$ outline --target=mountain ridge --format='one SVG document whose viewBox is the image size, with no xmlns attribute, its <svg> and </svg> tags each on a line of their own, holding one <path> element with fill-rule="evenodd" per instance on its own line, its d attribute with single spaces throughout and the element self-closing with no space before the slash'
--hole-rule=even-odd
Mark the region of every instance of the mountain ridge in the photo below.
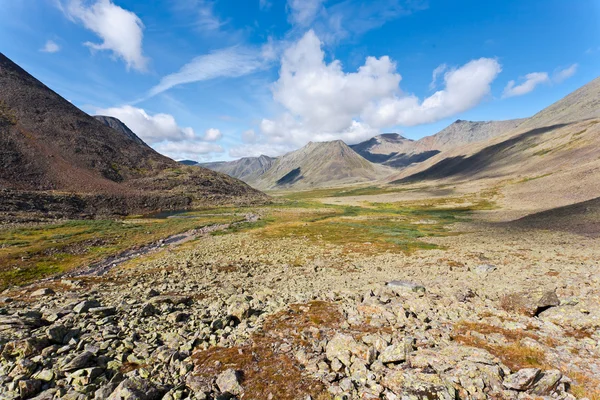
<svg viewBox="0 0 600 400">
<path fill-rule="evenodd" d="M 108 214 L 117 209 L 119 214 L 164 208 L 191 206 L 195 203 L 209 204 L 265 199 L 264 195 L 231 177 L 201 168 L 183 167 L 149 147 L 122 123 L 111 120 L 117 129 L 85 113 L 53 91 L 5 56 L 0 52 L 0 173 L 0 186 L 5 192 L 0 201 L 0 211 L 19 211 L 19 201 L 12 201 L 27 192 L 32 205 L 43 211 L 45 200 L 36 204 L 35 199 L 46 199 L 56 195 L 56 201 L 62 201 L 64 192 L 80 197 L 80 210 L 94 214 L 100 208 Z M 43 191 L 46 196 L 35 196 Z"/>
</svg>

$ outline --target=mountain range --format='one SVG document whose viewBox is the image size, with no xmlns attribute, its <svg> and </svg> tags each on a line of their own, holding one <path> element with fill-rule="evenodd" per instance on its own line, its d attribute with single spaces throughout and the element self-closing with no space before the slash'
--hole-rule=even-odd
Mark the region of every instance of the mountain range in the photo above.
<svg viewBox="0 0 600 400">
<path fill-rule="evenodd" d="M 518 126 L 524 119 L 477 122 L 458 120 L 443 130 L 434 135 L 425 137 L 417 141 L 406 138 L 396 133 L 387 133 L 376 136 L 366 141 L 349 146 L 340 141 L 313 143 L 278 158 L 273 158 L 263 155 L 259 157 L 247 157 L 236 161 L 195 164 L 238 178 L 261 190 L 289 189 L 293 188 L 304 189 L 314 187 L 332 186 L 378 180 L 385 176 L 393 174 L 393 168 L 402 168 L 412 164 L 423 162 L 441 152 L 453 149 L 467 144 L 481 142 L 500 135 Z M 189 165 L 194 162 L 184 161 Z"/>
<path fill-rule="evenodd" d="M 16 212 L 24 210 L 39 210 L 59 213 L 92 215 L 100 213 L 123 214 L 169 208 L 181 208 L 197 205 L 244 203 L 265 200 L 266 196 L 236 179 L 204 168 L 186 167 L 156 152 L 118 120 L 108 117 L 91 117 L 57 94 L 0 53 L 0 170 L 0 212 Z"/>
</svg>

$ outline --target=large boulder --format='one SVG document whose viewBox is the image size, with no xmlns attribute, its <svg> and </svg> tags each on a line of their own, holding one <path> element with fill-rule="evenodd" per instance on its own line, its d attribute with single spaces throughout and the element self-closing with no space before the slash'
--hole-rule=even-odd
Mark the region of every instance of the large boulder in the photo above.
<svg viewBox="0 0 600 400">
<path fill-rule="evenodd" d="M 533 290 L 522 292 L 507 294 L 501 298 L 501 307 L 507 311 L 516 312 L 531 317 L 536 316 L 541 312 L 551 307 L 560 305 L 560 301 L 557 296 L 555 290 Z"/>
</svg>

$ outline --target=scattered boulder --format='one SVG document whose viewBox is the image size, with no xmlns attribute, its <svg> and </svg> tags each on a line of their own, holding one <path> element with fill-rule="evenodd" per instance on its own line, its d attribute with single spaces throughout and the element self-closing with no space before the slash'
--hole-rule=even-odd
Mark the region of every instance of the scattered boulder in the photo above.
<svg viewBox="0 0 600 400">
<path fill-rule="evenodd" d="M 162 396 L 162 391 L 149 382 L 141 378 L 128 378 L 121 382 L 109 396 L 107 400 L 159 400 Z"/>
<path fill-rule="evenodd" d="M 489 264 L 483 264 L 476 266 L 474 269 L 475 272 L 479 274 L 486 274 L 494 271 L 498 268 L 496 266 Z"/>
<path fill-rule="evenodd" d="M 560 301 L 557 296 L 555 290 L 534 290 L 530 291 L 514 293 L 503 296 L 501 300 L 501 307 L 507 311 L 517 312 L 530 317 L 536 316 L 546 309 L 560 305 Z"/>
<path fill-rule="evenodd" d="M 386 285 L 394 291 L 397 292 L 418 292 L 423 293 L 426 291 L 425 287 L 416 283 L 410 281 L 402 280 L 394 280 L 387 283 Z"/>
<path fill-rule="evenodd" d="M 41 288 L 31 293 L 31 297 L 35 297 L 50 296 L 55 294 L 55 291 L 50 288 Z"/>
<path fill-rule="evenodd" d="M 92 308 L 96 308 L 101 306 L 100 302 L 96 300 L 84 300 L 76 305 L 73 309 L 74 312 L 80 314 L 78 313 L 83 313 L 87 312 Z"/>
<path fill-rule="evenodd" d="M 515 373 L 510 375 L 505 378 L 503 383 L 506 388 L 521 391 L 525 391 L 531 388 L 541 372 L 541 370 L 536 368 L 525 368 L 527 369 L 522 369 Z"/>
<path fill-rule="evenodd" d="M 235 395 L 242 395 L 243 389 L 240 383 L 240 376 L 239 372 L 233 369 L 228 369 L 218 375 L 216 382 L 217 386 L 221 392 L 230 394 Z"/>
</svg>

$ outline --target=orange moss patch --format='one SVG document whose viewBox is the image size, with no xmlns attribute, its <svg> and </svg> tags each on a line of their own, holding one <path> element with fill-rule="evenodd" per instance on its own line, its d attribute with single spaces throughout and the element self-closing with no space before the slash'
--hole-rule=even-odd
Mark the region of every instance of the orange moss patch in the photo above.
<svg viewBox="0 0 600 400">
<path fill-rule="evenodd" d="M 267 318 L 263 326 L 262 331 L 253 335 L 249 344 L 230 348 L 216 347 L 194 353 L 193 357 L 195 364 L 194 375 L 210 380 L 225 370 L 232 368 L 242 373 L 241 385 L 245 388 L 241 399 L 259 399 L 266 398 L 271 394 L 273 399 L 294 400 L 310 395 L 314 399 L 330 399 L 323 383 L 302 374 L 303 367 L 291 353 L 282 352 L 279 347 L 283 344 L 290 344 L 296 346 L 309 346 L 307 337 L 311 336 L 320 339 L 322 335 L 332 332 L 342 324 L 343 317 L 336 305 L 326 302 L 317 301 L 306 304 L 294 304 L 287 309 Z"/>
<path fill-rule="evenodd" d="M 554 338 L 542 338 L 534 333 L 522 330 L 511 330 L 483 323 L 469 322 L 464 321 L 454 325 L 452 337 L 457 342 L 465 345 L 485 349 L 498 358 L 513 371 L 525 368 L 538 368 L 544 370 L 557 369 L 574 381 L 570 391 L 578 398 L 586 397 L 592 400 L 600 400 L 600 380 L 580 372 L 566 369 L 561 366 L 551 365 L 547 360 L 545 354 L 542 350 L 525 346 L 520 343 L 522 339 L 529 338 L 539 341 L 550 347 L 556 347 L 558 343 Z M 474 331 L 484 335 L 495 333 L 501 334 L 510 342 L 505 345 L 497 345 L 472 335 Z M 585 335 L 581 332 L 576 334 Z M 588 336 L 580 336 L 583 338 Z"/>
<path fill-rule="evenodd" d="M 226 369 L 232 368 L 242 372 L 241 384 L 244 389 L 241 399 L 265 399 L 271 394 L 273 399 L 292 400 L 305 397 L 309 395 L 314 398 L 318 398 L 326 394 L 326 390 L 322 383 L 316 380 L 303 376 L 299 365 L 292 357 L 282 353 L 277 353 L 265 342 L 260 342 L 255 345 L 229 348 L 215 347 L 204 351 L 196 352 L 193 357 L 197 368 L 193 371 L 195 375 L 211 379 Z"/>
</svg>

